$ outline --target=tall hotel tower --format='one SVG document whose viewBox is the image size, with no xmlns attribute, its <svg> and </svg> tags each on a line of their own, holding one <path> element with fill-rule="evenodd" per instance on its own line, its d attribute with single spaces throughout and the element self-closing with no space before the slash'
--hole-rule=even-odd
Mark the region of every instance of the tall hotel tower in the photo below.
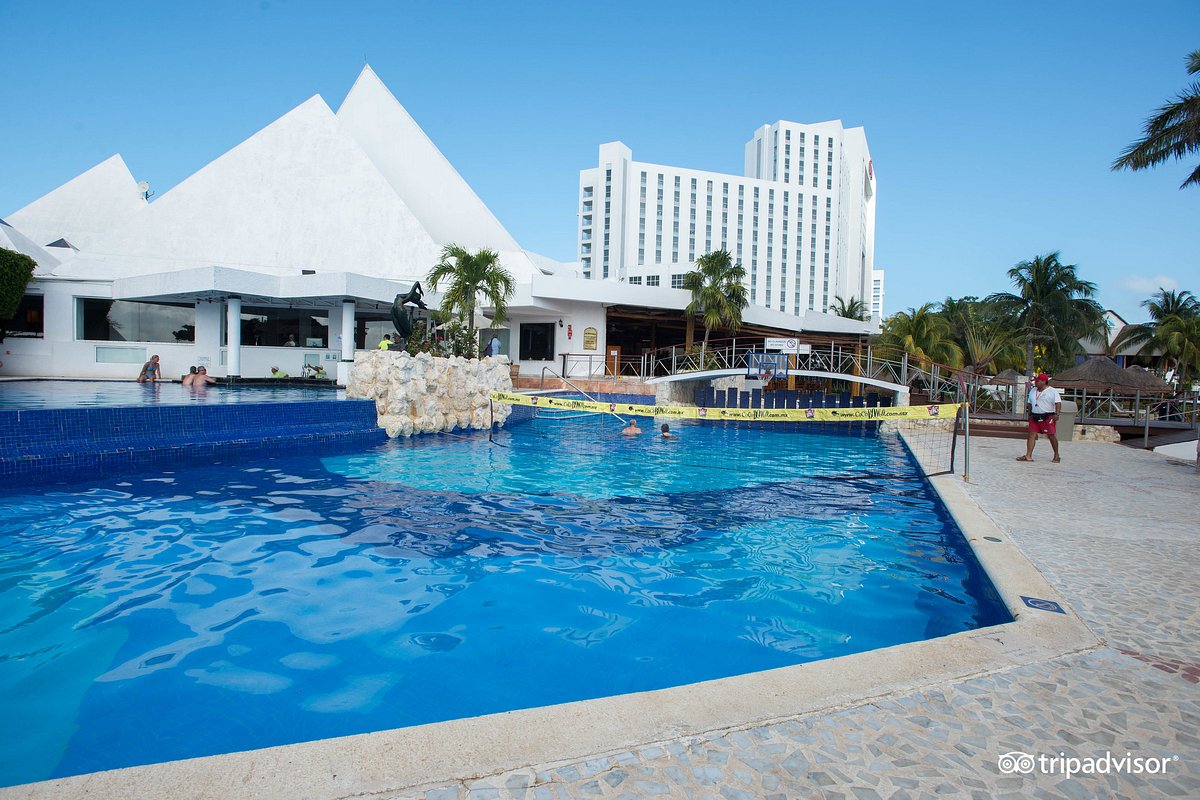
<svg viewBox="0 0 1200 800">
<path fill-rule="evenodd" d="M 825 312 L 837 297 L 858 299 L 871 308 L 875 215 L 875 177 L 863 127 L 844 129 L 840 121 L 804 124 L 781 121 L 760 127 L 745 147 L 745 177 L 632 161 L 632 151 L 620 141 L 600 145 L 598 166 L 580 172 L 579 255 L 584 277 L 640 285 L 679 288 L 699 256 L 724 248 L 746 269 L 750 303 L 799 316 L 808 310 Z"/>
</svg>

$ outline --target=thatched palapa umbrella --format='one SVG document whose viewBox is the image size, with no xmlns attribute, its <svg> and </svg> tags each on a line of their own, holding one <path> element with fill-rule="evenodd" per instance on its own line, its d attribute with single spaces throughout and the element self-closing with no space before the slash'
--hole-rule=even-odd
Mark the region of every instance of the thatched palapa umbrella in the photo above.
<svg viewBox="0 0 1200 800">
<path fill-rule="evenodd" d="M 1102 356 L 1093 358 L 1053 376 L 1054 385 L 1073 384 L 1122 389 L 1130 389 L 1155 392 L 1171 392 L 1171 386 L 1150 372 L 1136 367 L 1126 369 L 1119 366 L 1111 359 Z"/>
</svg>

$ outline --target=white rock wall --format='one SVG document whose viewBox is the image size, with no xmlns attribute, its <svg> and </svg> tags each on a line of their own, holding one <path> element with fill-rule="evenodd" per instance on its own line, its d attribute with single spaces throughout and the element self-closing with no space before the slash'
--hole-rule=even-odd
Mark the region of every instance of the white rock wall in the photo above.
<svg viewBox="0 0 1200 800">
<path fill-rule="evenodd" d="M 503 425 L 511 412 L 510 405 L 497 403 L 489 412 L 489 395 L 492 390 L 511 391 L 510 363 L 505 356 L 471 359 L 458 357 L 436 358 L 426 353 L 411 356 L 405 352 L 375 350 L 357 352 L 345 395 L 351 399 L 371 399 L 376 402 L 378 423 L 392 437 L 464 429 L 486 429 L 493 419 Z"/>
</svg>

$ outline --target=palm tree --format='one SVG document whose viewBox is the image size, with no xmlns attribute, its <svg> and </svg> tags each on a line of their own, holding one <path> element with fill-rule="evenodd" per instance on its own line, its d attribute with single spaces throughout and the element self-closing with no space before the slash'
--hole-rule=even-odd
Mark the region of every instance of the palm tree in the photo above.
<svg viewBox="0 0 1200 800">
<path fill-rule="evenodd" d="M 1144 137 L 1130 146 L 1111 166 L 1114 171 L 1122 169 L 1143 170 L 1164 162 L 1171 158 L 1181 160 L 1187 153 L 1200 150 L 1200 82 L 1194 82 L 1174 100 L 1165 105 L 1145 123 Z M 1200 49 L 1187 55 L 1187 70 L 1192 76 L 1200 72 Z M 1200 185 L 1200 167 L 1199 165 L 1179 187 L 1183 188 L 1191 184 Z"/>
<path fill-rule="evenodd" d="M 861 299 L 853 297 L 847 302 L 839 295 L 835 297 L 835 302 L 829 306 L 829 312 L 841 317 L 861 321 L 865 321 L 870 319 L 870 315 L 867 308 Z"/>
<path fill-rule="evenodd" d="M 986 297 L 986 302 L 995 303 L 999 309 L 1013 316 L 1025 343 L 1026 352 L 1025 365 L 1026 375 L 1033 375 L 1035 346 L 1044 347 L 1052 361 L 1062 361 L 1079 350 L 1079 338 L 1099 337 L 1105 329 L 1103 310 L 1092 298 L 1096 292 L 1095 284 L 1078 278 L 1076 265 L 1063 265 L 1057 251 L 1017 264 L 1007 272 L 1017 289 L 1017 293 L 996 293 Z"/>
<path fill-rule="evenodd" d="M 938 363 L 956 367 L 962 364 L 962 350 L 952 337 L 950 326 L 946 320 L 934 310 L 934 304 L 928 303 L 919 307 L 896 313 L 889 317 L 883 326 L 883 331 L 877 340 L 880 345 L 894 347 L 915 356 Z"/>
<path fill-rule="evenodd" d="M 956 299 L 948 296 L 940 305 L 940 314 L 946 321 L 950 328 L 952 336 L 963 352 L 965 367 L 973 372 L 996 371 L 999 362 L 1019 361 L 1021 356 L 1013 319 L 994 304 L 980 301 L 971 295 Z"/>
<path fill-rule="evenodd" d="M 1185 316 L 1171 315 L 1162 321 L 1156 336 L 1160 344 L 1165 359 L 1174 363 L 1178 369 L 1178 384 L 1180 388 L 1187 388 L 1188 367 L 1200 368 L 1200 315 Z"/>
<path fill-rule="evenodd" d="M 456 244 L 449 244 L 443 248 L 440 262 L 433 267 L 426 277 L 426 281 L 431 289 L 436 290 L 443 281 L 448 281 L 442 300 L 442 309 L 448 311 L 457 311 L 460 316 L 468 319 L 469 328 L 473 336 L 475 329 L 475 313 L 478 296 L 482 294 L 486 303 L 494 308 L 493 325 L 502 324 L 506 316 L 507 303 L 514 292 L 513 277 L 500 265 L 498 252 L 490 249 L 482 249 L 474 254 Z"/>
<path fill-rule="evenodd" d="M 704 342 L 706 346 L 712 328 L 723 327 L 735 332 L 742 326 L 742 310 L 748 305 L 748 292 L 744 282 L 747 274 L 741 264 L 734 264 L 729 251 L 719 250 L 701 256 L 696 262 L 696 268 L 684 276 L 683 288 L 691 292 L 692 299 L 685 309 L 687 316 L 686 348 L 691 349 L 694 339 L 694 315 L 701 312 L 705 328 Z"/>
<path fill-rule="evenodd" d="M 1128 325 L 1120 331 L 1111 344 L 1111 348 L 1115 353 L 1126 347 L 1140 346 L 1140 354 L 1151 354 L 1156 350 L 1162 350 L 1161 345 L 1157 340 L 1157 334 L 1160 326 L 1168 317 L 1177 316 L 1186 318 L 1200 315 L 1200 301 L 1189 291 L 1167 290 L 1161 287 L 1159 291 L 1140 304 L 1149 312 L 1150 322 L 1132 325 Z"/>
</svg>

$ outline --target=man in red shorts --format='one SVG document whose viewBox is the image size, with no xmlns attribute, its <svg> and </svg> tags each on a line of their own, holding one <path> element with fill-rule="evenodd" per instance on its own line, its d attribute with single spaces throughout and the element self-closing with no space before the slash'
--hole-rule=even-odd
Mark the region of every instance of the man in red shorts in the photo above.
<svg viewBox="0 0 1200 800">
<path fill-rule="evenodd" d="M 1025 462 L 1032 462 L 1035 443 L 1039 434 L 1045 434 L 1050 441 L 1053 451 L 1053 463 L 1060 463 L 1059 447 L 1056 432 L 1056 425 L 1061 409 L 1061 393 L 1056 389 L 1048 386 L 1050 378 L 1043 372 L 1035 377 L 1034 387 L 1030 390 L 1028 400 L 1029 422 L 1026 454 L 1015 460 Z"/>
</svg>

